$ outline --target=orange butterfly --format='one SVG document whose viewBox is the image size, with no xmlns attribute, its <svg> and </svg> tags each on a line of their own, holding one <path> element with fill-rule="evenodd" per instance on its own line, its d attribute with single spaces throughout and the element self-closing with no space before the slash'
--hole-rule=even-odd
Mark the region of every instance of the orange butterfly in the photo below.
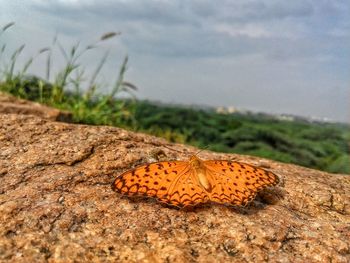
<svg viewBox="0 0 350 263">
<path fill-rule="evenodd" d="M 117 192 L 131 196 L 136 195 L 142 195 L 156 198 L 160 201 L 168 204 L 180 207 L 192 206 L 211 201 L 222 204 L 245 205 L 254 199 L 258 191 L 268 186 L 273 186 L 279 183 L 278 177 L 273 173 L 257 167 L 238 162 L 222 160 L 210 160 L 204 161 L 193 155 L 189 161 L 170 161 L 158 162 L 142 165 L 126 172 L 118 176 L 114 182 L 113 187 Z"/>
</svg>

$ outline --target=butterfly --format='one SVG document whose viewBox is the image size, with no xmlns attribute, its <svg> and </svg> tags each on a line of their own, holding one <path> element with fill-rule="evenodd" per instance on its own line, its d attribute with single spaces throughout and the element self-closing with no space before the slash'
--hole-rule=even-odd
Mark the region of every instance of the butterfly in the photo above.
<svg viewBox="0 0 350 263">
<path fill-rule="evenodd" d="M 153 197 L 164 203 L 174 206 L 180 207 L 193 206 L 209 202 L 239 206 L 244 206 L 254 199 L 257 193 L 266 187 L 277 185 L 279 181 L 278 177 L 273 173 L 264 169 L 247 164 L 233 161 L 223 160 L 202 160 L 194 155 L 187 161 L 167 161 L 145 164 L 125 172 L 117 177 L 112 186 L 114 190 L 122 194 L 130 196 L 144 196 Z"/>
</svg>

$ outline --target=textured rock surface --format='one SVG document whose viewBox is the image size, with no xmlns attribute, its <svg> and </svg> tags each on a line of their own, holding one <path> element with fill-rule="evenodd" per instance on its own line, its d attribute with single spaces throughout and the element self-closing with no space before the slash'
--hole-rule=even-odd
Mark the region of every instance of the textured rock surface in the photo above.
<svg viewBox="0 0 350 263">
<path fill-rule="evenodd" d="M 209 204 L 187 211 L 167 207 L 150 199 L 130 199 L 119 195 L 111 190 L 111 184 L 118 174 L 141 163 L 159 160 L 186 159 L 198 150 L 188 146 L 172 145 L 161 139 L 116 128 L 77 125 L 54 122 L 29 115 L 0 114 L 0 261 L 19 262 L 262 262 L 350 262 L 350 176 L 330 174 L 297 166 L 252 157 L 213 153 L 206 151 L 199 153 L 202 159 L 234 159 L 265 167 L 279 175 L 282 182 L 280 186 L 264 193 L 246 208 L 238 208 Z"/>
<path fill-rule="evenodd" d="M 43 118 L 52 120 L 57 121 L 71 122 L 72 117 L 71 113 L 52 108 L 33 102 L 25 100 L 19 99 L 10 95 L 6 94 L 0 92 L 0 113 L 5 113 L 28 114 L 38 116 Z"/>
</svg>

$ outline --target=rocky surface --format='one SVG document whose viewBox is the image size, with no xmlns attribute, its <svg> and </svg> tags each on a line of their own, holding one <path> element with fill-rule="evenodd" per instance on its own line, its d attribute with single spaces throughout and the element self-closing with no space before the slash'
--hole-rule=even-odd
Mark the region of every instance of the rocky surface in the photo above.
<svg viewBox="0 0 350 263">
<path fill-rule="evenodd" d="M 233 159 L 265 167 L 278 175 L 282 181 L 279 186 L 264 192 L 249 206 L 242 208 L 208 204 L 189 210 L 180 210 L 165 206 L 151 199 L 129 199 L 112 191 L 111 185 L 117 175 L 124 171 L 142 163 L 160 160 L 186 159 L 198 150 L 188 146 L 169 144 L 165 140 L 116 128 L 78 125 L 55 122 L 30 115 L 0 114 L 0 262 L 266 262 L 350 262 L 350 176 L 331 174 L 298 166 L 253 157 L 202 151 L 199 156 L 204 159 Z"/>
<path fill-rule="evenodd" d="M 0 113 L 8 114 L 10 113 L 32 115 L 38 116 L 49 120 L 58 121 L 71 122 L 73 116 L 69 112 L 56 109 L 45 106 L 41 104 L 30 101 L 19 99 L 13 96 L 6 94 L 0 92 Z"/>
</svg>

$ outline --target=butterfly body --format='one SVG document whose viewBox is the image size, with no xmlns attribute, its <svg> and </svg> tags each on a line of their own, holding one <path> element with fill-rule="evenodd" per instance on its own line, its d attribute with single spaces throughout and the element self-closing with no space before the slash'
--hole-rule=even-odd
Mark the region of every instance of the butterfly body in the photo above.
<svg viewBox="0 0 350 263">
<path fill-rule="evenodd" d="M 244 205 L 251 201 L 255 196 L 257 192 L 268 186 L 272 186 L 278 184 L 278 177 L 272 173 L 261 168 L 238 162 L 234 162 L 223 160 L 210 160 L 204 161 L 194 155 L 187 161 L 172 161 L 158 162 L 139 166 L 118 176 L 114 182 L 113 187 L 117 192 L 128 195 L 142 195 L 156 198 L 160 201 L 168 204 L 181 207 L 192 206 L 211 201 L 223 204 L 240 205 Z"/>
<path fill-rule="evenodd" d="M 207 171 L 204 165 L 202 160 L 201 160 L 195 155 L 193 155 L 190 159 L 191 171 L 192 179 L 202 186 L 207 192 L 210 192 L 212 188 L 212 187 L 208 179 L 208 176 L 206 172 Z"/>
</svg>

